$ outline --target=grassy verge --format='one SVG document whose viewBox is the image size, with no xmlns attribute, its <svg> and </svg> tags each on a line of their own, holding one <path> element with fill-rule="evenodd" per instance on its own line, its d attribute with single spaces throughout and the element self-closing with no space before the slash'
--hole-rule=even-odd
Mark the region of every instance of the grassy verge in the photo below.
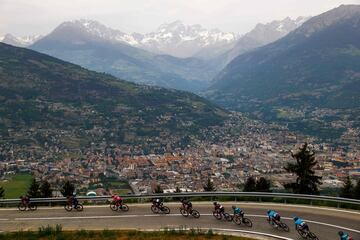
<svg viewBox="0 0 360 240">
<path fill-rule="evenodd" d="M 152 240 L 222 240 L 252 240 L 249 238 L 237 237 L 233 236 L 217 235 L 210 230 L 206 232 L 200 230 L 194 229 L 187 231 L 182 230 L 166 229 L 164 231 L 152 232 L 130 231 L 115 231 L 111 230 L 95 231 L 80 230 L 76 231 L 63 231 L 61 225 L 57 225 L 54 227 L 50 226 L 38 228 L 40 229 L 36 232 L 28 231 L 27 232 L 23 231 L 11 233 L 4 233 L 0 234 L 0 240 L 33 240 L 37 239 L 42 240 L 113 240 L 145 240 L 143 239 Z"/>
<path fill-rule="evenodd" d="M 7 177 L 6 180 L 0 182 L 0 186 L 4 187 L 5 191 L 5 198 L 19 198 L 19 196 L 24 195 L 27 191 L 29 186 L 30 186 L 33 176 L 30 174 L 22 173 L 20 173 Z"/>
</svg>

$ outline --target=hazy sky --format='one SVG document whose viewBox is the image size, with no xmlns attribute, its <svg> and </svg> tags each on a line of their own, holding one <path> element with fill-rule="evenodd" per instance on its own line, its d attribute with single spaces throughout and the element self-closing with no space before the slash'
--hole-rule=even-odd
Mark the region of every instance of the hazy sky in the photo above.
<svg viewBox="0 0 360 240">
<path fill-rule="evenodd" d="M 277 19 L 282 19 L 288 16 L 293 18 L 299 16 L 313 16 L 343 4 L 360 4 L 360 0 L 241 0 L 0 0 L 0 34 L 11 33 L 15 35 L 42 34 L 48 33 L 63 21 L 78 19 L 82 18 L 98 20 L 108 26 L 126 32 L 138 32 L 142 33 L 155 30 L 162 23 L 180 20 L 187 24 L 200 24 L 208 28 L 218 28 L 224 31 L 230 31 L 244 34 L 260 22 L 264 23 Z"/>
</svg>

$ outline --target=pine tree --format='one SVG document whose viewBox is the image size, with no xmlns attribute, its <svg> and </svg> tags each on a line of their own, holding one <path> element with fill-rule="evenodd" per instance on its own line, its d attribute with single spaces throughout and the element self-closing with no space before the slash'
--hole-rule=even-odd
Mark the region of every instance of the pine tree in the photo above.
<svg viewBox="0 0 360 240">
<path fill-rule="evenodd" d="M 160 185 L 157 185 L 154 190 L 154 193 L 163 193 L 164 192 Z"/>
<path fill-rule="evenodd" d="M 41 197 L 46 198 L 52 197 L 52 190 L 49 182 L 45 180 L 41 183 L 40 188 Z"/>
<path fill-rule="evenodd" d="M 340 197 L 348 198 L 352 198 L 353 194 L 353 191 L 354 187 L 349 176 L 346 179 L 345 183 L 344 181 L 344 185 L 341 189 Z"/>
<path fill-rule="evenodd" d="M 262 177 L 256 182 L 256 186 L 255 187 L 257 192 L 271 192 L 270 188 L 270 184 L 271 185 L 269 180 L 268 180 L 263 177 Z"/>
<path fill-rule="evenodd" d="M 248 178 L 245 183 L 243 191 L 246 192 L 255 192 L 256 190 L 256 182 L 254 178 L 254 176 L 253 178 L 252 176 Z"/>
<path fill-rule="evenodd" d="M 205 186 L 204 184 L 204 191 L 206 192 L 210 192 L 215 191 L 214 185 L 210 178 L 209 177 Z"/>
<path fill-rule="evenodd" d="M 5 195 L 5 190 L 1 185 L 0 187 L 0 198 L 3 198 Z"/>
<path fill-rule="evenodd" d="M 37 179 L 33 178 L 32 182 L 28 190 L 27 195 L 31 198 L 37 198 L 41 197 L 40 192 L 40 188 L 39 183 L 35 180 Z"/>
<path fill-rule="evenodd" d="M 287 172 L 296 174 L 297 176 L 296 182 L 285 185 L 286 188 L 290 188 L 294 193 L 301 194 L 319 194 L 318 186 L 321 182 L 322 177 L 315 175 L 315 171 L 313 169 L 317 162 L 315 159 L 315 153 L 310 150 L 306 142 L 300 149 L 297 153 L 291 155 L 296 161 L 296 163 L 288 163 L 284 170 L 289 171 Z"/>
<path fill-rule="evenodd" d="M 360 179 L 359 179 L 356 186 L 354 187 L 353 196 L 355 199 L 360 199 Z"/>
<path fill-rule="evenodd" d="M 65 197 L 72 196 L 75 191 L 75 186 L 71 182 L 67 180 L 64 184 L 60 190 L 61 194 Z"/>
</svg>

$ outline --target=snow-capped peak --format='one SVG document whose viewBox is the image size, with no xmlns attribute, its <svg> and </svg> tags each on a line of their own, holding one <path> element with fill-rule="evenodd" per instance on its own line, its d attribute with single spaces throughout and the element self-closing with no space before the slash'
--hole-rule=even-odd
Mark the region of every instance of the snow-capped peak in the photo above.
<svg viewBox="0 0 360 240">
<path fill-rule="evenodd" d="M 42 38 L 42 35 L 37 35 L 25 36 L 17 37 L 10 34 L 6 34 L 5 36 L 0 37 L 0 42 L 3 42 L 14 46 L 25 47 L 26 47 L 32 44 L 41 38 Z"/>
</svg>

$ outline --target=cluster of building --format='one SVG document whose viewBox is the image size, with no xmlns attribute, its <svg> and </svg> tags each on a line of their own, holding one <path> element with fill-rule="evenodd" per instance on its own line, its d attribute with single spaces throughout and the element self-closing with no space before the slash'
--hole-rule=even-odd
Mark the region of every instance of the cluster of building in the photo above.
<svg viewBox="0 0 360 240">
<path fill-rule="evenodd" d="M 55 186 L 59 186 L 65 179 L 73 181 L 79 189 L 87 190 L 91 186 L 99 186 L 97 190 L 103 194 L 110 193 L 112 189 L 104 189 L 101 184 L 104 179 L 115 178 L 129 183 L 133 192 L 138 193 L 148 193 L 153 191 L 159 184 L 165 192 L 173 192 L 178 188 L 182 191 L 202 191 L 208 179 L 212 180 L 216 189 L 224 191 L 235 191 L 240 189 L 248 177 L 265 177 L 271 181 L 273 190 L 282 191 L 285 184 L 295 180 L 295 176 L 288 174 L 284 168 L 289 161 L 295 161 L 291 156 L 291 151 L 296 151 L 305 142 L 311 143 L 311 147 L 316 154 L 317 162 L 316 173 L 322 176 L 323 183 L 322 188 L 336 188 L 341 187 L 345 178 L 350 175 L 354 180 L 360 178 L 360 151 L 359 144 L 348 144 L 341 146 L 328 143 L 318 143 L 315 138 L 294 134 L 284 126 L 269 124 L 247 118 L 238 113 L 233 113 L 231 118 L 224 125 L 203 130 L 201 137 L 189 136 L 190 143 L 181 148 L 171 144 L 167 145 L 163 153 L 145 153 L 140 150 L 140 146 L 120 145 L 94 144 L 88 148 L 62 151 L 59 156 L 60 147 L 43 152 L 29 148 L 28 153 L 15 158 L 13 153 L 18 149 L 5 144 L 0 145 L 0 153 L 5 158 L 0 161 L 0 176 L 21 172 L 31 172 L 39 179 L 45 179 Z"/>
</svg>

